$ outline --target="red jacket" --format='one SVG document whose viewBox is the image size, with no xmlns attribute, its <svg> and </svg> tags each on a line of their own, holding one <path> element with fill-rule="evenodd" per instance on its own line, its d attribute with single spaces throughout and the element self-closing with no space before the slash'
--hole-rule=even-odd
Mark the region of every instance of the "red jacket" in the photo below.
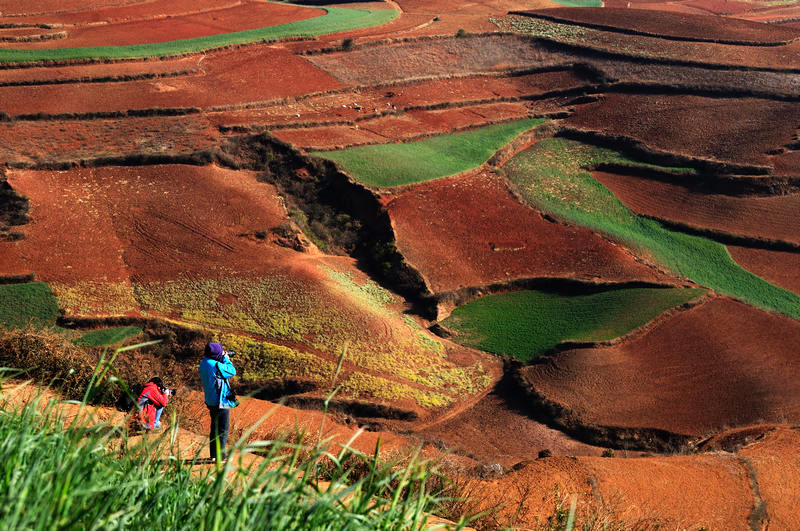
<svg viewBox="0 0 800 531">
<path fill-rule="evenodd" d="M 154 382 L 149 382 L 144 387 L 139 397 L 137 402 L 139 406 L 140 410 L 139 414 L 141 422 L 145 429 L 153 429 L 156 417 L 156 409 L 166 406 L 168 402 L 169 396 L 161 392 L 160 388 Z"/>
</svg>

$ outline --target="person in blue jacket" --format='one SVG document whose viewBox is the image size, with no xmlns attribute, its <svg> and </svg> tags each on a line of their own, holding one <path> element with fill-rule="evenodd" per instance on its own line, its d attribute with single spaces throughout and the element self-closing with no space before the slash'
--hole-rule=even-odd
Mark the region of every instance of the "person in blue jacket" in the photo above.
<svg viewBox="0 0 800 531">
<path fill-rule="evenodd" d="M 230 419 L 230 409 L 236 406 L 237 402 L 229 398 L 230 386 L 228 379 L 236 375 L 236 370 L 227 353 L 218 341 L 206 344 L 204 357 L 198 367 L 204 390 L 205 402 L 209 410 L 211 420 L 210 433 L 210 458 L 222 461 L 227 459 L 226 449 Z M 216 452 L 219 447 L 220 455 Z"/>
</svg>

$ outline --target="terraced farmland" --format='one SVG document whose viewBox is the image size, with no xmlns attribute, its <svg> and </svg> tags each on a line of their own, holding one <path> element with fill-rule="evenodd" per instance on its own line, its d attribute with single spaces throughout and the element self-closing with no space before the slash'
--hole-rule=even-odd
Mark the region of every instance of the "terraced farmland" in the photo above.
<svg viewBox="0 0 800 531">
<path fill-rule="evenodd" d="M 206 341 L 217 340 L 236 352 L 238 391 L 251 394 L 233 414 L 235 434 L 244 433 L 268 411 L 277 411 L 251 437 L 309 431 L 372 451 L 377 440 L 390 441 L 391 450 L 440 457 L 468 501 L 444 515 L 453 520 L 507 501 L 471 524 L 477 529 L 537 526 L 575 501 L 578 528 L 760 529 L 796 527 L 796 469 L 800 335 L 800 204 L 799 7 L 772 1 L 663 0 L 598 2 L 406 0 L 304 5 L 256 0 L 33 0 L 0 2 L 0 363 L 26 364 L 23 348 L 32 349 L 30 364 L 80 368 L 61 380 L 76 386 L 109 345 L 160 340 L 114 359 L 117 374 L 146 379 L 157 373 L 180 392 L 181 428 L 202 432 L 209 427 L 195 372 Z"/>
</svg>

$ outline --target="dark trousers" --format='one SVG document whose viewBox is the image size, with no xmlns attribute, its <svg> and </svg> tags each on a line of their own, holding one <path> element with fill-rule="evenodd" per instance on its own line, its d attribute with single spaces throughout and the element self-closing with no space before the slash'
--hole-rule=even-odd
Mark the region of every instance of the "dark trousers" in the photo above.
<svg viewBox="0 0 800 531">
<path fill-rule="evenodd" d="M 217 456 L 217 441 L 221 452 L 221 458 L 226 459 L 226 448 L 228 437 L 230 414 L 228 408 L 222 409 L 215 406 L 207 406 L 209 410 L 211 420 L 210 433 L 210 457 L 215 460 Z"/>
</svg>

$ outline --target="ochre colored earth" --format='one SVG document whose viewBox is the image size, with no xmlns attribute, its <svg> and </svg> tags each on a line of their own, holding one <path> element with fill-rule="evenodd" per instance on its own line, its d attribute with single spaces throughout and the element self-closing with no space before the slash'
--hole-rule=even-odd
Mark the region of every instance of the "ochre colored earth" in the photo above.
<svg viewBox="0 0 800 531">
<path fill-rule="evenodd" d="M 523 370 L 526 381 L 544 397 L 570 410 L 584 423 L 607 426 L 656 428 L 687 435 L 701 435 L 727 427 L 799 418 L 800 412 L 800 382 L 795 376 L 800 368 L 800 360 L 797 356 L 800 325 L 796 320 L 762 311 L 727 298 L 717 298 L 690 310 L 676 313 L 644 332 L 618 345 L 565 351 Z"/>
</svg>

